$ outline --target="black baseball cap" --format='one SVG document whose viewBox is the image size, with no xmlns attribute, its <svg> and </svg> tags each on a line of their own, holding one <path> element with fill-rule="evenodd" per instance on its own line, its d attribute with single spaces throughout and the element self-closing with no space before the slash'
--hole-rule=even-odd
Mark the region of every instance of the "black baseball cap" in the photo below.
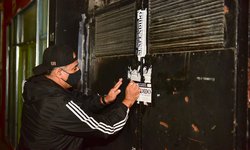
<svg viewBox="0 0 250 150">
<path fill-rule="evenodd" d="M 33 71 L 35 75 L 47 74 L 50 71 L 54 68 L 68 65 L 72 63 L 76 60 L 77 60 L 76 55 L 74 58 L 74 50 L 70 47 L 66 45 L 54 45 L 47 48 L 46 48 L 43 54 L 43 60 L 42 64 L 39 65 L 33 68 Z"/>
</svg>

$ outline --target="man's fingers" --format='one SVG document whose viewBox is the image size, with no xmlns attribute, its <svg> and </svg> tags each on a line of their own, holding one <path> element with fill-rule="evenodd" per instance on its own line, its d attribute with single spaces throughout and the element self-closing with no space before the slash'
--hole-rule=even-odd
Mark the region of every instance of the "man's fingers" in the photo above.
<svg viewBox="0 0 250 150">
<path fill-rule="evenodd" d="M 122 91 L 119 89 L 114 92 L 115 94 L 116 95 L 117 95 Z"/>
<path fill-rule="evenodd" d="M 119 89 L 120 85 L 121 87 L 122 82 L 122 78 L 120 78 L 118 82 L 117 82 L 113 88 L 115 90 Z"/>
<path fill-rule="evenodd" d="M 122 82 L 120 80 L 113 88 L 115 91 L 120 88 L 120 87 L 122 84 Z"/>
<path fill-rule="evenodd" d="M 135 82 L 131 80 L 129 84 L 131 86 L 137 84 Z"/>
<path fill-rule="evenodd" d="M 136 83 L 132 81 L 129 83 L 131 85 L 129 86 L 138 87 L 140 86 Z"/>
</svg>

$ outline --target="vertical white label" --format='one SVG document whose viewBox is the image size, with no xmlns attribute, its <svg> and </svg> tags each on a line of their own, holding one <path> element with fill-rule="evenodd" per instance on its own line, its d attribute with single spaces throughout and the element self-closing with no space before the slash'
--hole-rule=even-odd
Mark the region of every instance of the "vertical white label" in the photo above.
<svg viewBox="0 0 250 150">
<path fill-rule="evenodd" d="M 146 46 L 147 43 L 146 41 L 147 33 L 147 9 L 143 10 L 138 10 L 137 13 L 137 37 L 136 42 L 137 52 L 138 60 L 139 62 L 142 57 L 145 57 L 147 50 L 146 52 L 147 48 L 147 44 Z"/>
</svg>

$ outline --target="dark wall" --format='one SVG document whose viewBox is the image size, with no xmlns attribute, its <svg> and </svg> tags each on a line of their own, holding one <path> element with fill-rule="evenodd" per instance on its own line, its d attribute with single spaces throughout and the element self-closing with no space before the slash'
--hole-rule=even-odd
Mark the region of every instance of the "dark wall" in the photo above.
<svg viewBox="0 0 250 150">
<path fill-rule="evenodd" d="M 248 134 L 250 134 L 250 124 L 249 125 L 250 121 L 250 57 L 249 59 L 250 55 L 250 2 L 248 5 Z M 250 149 L 250 135 L 248 137 L 248 149 Z"/>
<path fill-rule="evenodd" d="M 150 106 L 135 105 L 130 114 L 130 118 L 127 125 L 121 133 L 109 140 L 103 142 L 101 147 L 94 144 L 93 149 L 113 149 L 119 147 L 118 149 L 130 149 L 159 150 L 163 149 L 180 150 L 225 150 L 246 150 L 248 144 L 246 135 L 247 129 L 247 49 L 247 35 L 248 1 L 241 0 L 236 2 L 228 0 L 195 0 L 189 1 L 181 0 L 177 1 L 173 0 L 142 0 L 134 1 L 138 9 L 145 6 L 148 8 L 148 54 L 146 60 L 146 65 L 152 65 L 153 70 L 151 79 L 153 92 L 152 97 L 153 102 Z M 122 34 L 129 35 L 122 31 L 117 21 L 112 21 L 112 15 L 117 15 L 119 11 L 114 11 L 124 7 L 129 4 L 117 2 L 118 9 L 111 5 L 94 10 L 93 18 L 94 22 L 91 27 L 95 33 L 90 37 L 92 48 L 90 71 L 90 88 L 103 94 L 107 92 L 119 77 L 126 78 L 128 66 L 137 66 L 140 64 L 135 62 L 135 55 L 124 53 L 115 44 L 107 46 L 114 46 L 111 53 L 106 53 L 100 49 L 96 49 L 96 44 L 104 46 L 108 43 L 94 41 L 101 35 L 96 33 L 101 27 L 95 19 L 99 16 L 109 16 L 106 21 L 110 23 L 109 31 L 117 31 L 114 33 L 123 33 L 117 35 L 117 38 L 107 36 L 102 38 L 109 42 L 117 41 L 126 43 L 126 40 L 121 40 Z M 95 51 L 102 53 L 107 55 L 95 55 Z M 120 101 L 123 94 L 121 94 Z"/>
<path fill-rule="evenodd" d="M 81 14 L 83 13 L 85 5 L 85 1 L 83 0 L 50 0 L 50 20 L 49 18 L 50 29 L 49 34 L 50 32 L 50 45 L 57 44 L 65 44 L 69 45 L 77 51 L 78 43 L 79 23 L 80 20 L 81 22 Z"/>
<path fill-rule="evenodd" d="M 248 11 L 249 1 L 240 0 L 237 6 L 239 6 L 237 8 L 239 12 L 237 18 L 237 41 L 236 39 L 237 44 L 236 48 L 237 48 L 236 64 L 237 70 L 236 79 L 237 77 L 236 84 L 237 84 L 236 89 L 237 94 L 236 97 L 236 117 L 238 125 L 236 127 L 236 149 L 246 149 L 247 147 L 247 141 L 246 137 L 247 125 L 247 113 L 247 105 L 246 107 L 247 101 L 247 74 L 248 50 L 247 52 L 248 42 Z"/>
<path fill-rule="evenodd" d="M 124 92 L 125 88 L 128 83 L 127 76 L 127 67 L 133 63 L 134 57 L 128 56 L 122 56 L 124 57 L 117 56 L 119 57 L 102 58 L 98 58 L 93 60 L 93 69 L 90 74 L 92 74 L 91 79 L 92 91 L 94 92 L 98 91 L 101 95 L 109 93 L 108 92 L 120 78 L 123 78 L 123 84 L 120 88 L 122 92 L 118 96 L 116 102 L 109 106 L 108 108 L 115 107 L 117 103 L 120 103 L 123 99 L 125 94 Z M 136 143 L 137 139 L 135 134 L 136 130 L 137 117 L 136 112 L 136 106 L 130 109 L 129 118 L 126 124 L 121 132 L 114 136 L 111 136 L 107 139 L 91 139 L 85 142 L 91 149 L 96 150 L 113 150 L 111 149 L 128 150 L 132 148 L 132 147 L 136 147 Z"/>
<path fill-rule="evenodd" d="M 233 135 L 234 121 L 233 112 L 235 99 L 234 98 L 235 93 L 231 90 L 235 88 L 234 79 L 234 51 L 214 51 L 212 52 L 195 52 L 175 54 L 167 54 L 163 56 L 155 56 L 153 63 L 153 74 L 152 78 L 153 88 L 153 97 L 154 103 L 152 107 L 147 107 L 143 113 L 143 128 L 142 147 L 147 150 L 158 149 L 190 150 L 221 149 L 233 149 Z"/>
</svg>

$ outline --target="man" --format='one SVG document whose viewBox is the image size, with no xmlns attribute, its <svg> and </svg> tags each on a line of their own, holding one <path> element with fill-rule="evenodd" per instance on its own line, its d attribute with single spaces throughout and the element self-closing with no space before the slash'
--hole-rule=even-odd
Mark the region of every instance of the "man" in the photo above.
<svg viewBox="0 0 250 150">
<path fill-rule="evenodd" d="M 24 98 L 22 117 L 21 135 L 18 150 L 58 150 L 73 150 L 82 149 L 82 143 L 84 142 L 84 138 L 95 136 L 101 136 L 106 137 L 115 133 L 123 128 L 128 118 L 129 109 L 134 103 L 139 96 L 140 90 L 137 84 L 131 81 L 126 88 L 124 100 L 116 107 L 104 114 L 100 113 L 95 113 L 116 100 L 117 95 L 121 92 L 119 88 L 122 83 L 122 79 L 120 79 L 105 97 L 97 95 L 86 96 L 81 93 L 67 89 L 76 87 L 81 77 L 81 72 L 78 66 L 76 55 L 72 49 L 66 46 L 53 46 L 48 48 L 44 51 L 42 64 L 34 68 L 35 76 L 28 79 L 24 86 L 23 98 Z"/>
</svg>

